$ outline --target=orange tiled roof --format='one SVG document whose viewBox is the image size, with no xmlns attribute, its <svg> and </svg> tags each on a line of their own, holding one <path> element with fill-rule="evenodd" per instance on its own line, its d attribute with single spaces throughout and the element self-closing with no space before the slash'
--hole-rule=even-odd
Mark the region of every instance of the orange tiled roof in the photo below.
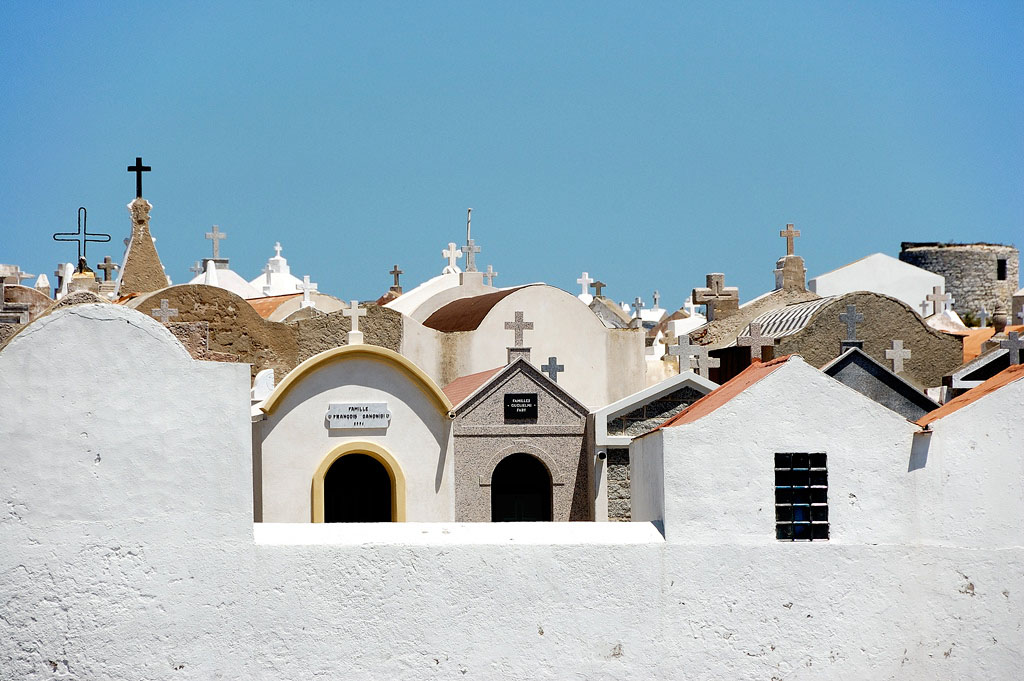
<svg viewBox="0 0 1024 681">
<path fill-rule="evenodd" d="M 756 361 L 732 379 L 706 395 L 660 425 L 654 430 L 690 423 L 709 414 L 751 386 L 776 370 L 789 360 L 793 355 L 787 355 L 762 363 Z"/>
<path fill-rule="evenodd" d="M 265 319 L 269 317 L 282 304 L 286 301 L 301 295 L 301 293 L 288 294 L 250 299 L 246 300 L 256 311 L 259 315 Z"/>
<path fill-rule="evenodd" d="M 936 420 L 940 419 L 1015 381 L 1024 377 L 1024 364 L 1011 365 L 1011 366 L 985 381 L 976 387 L 971 389 L 924 416 L 915 423 L 920 426 L 924 427 Z"/>
<path fill-rule="evenodd" d="M 966 363 L 980 356 L 984 345 L 995 333 L 995 329 L 991 326 L 986 328 L 974 329 L 963 340 L 963 361 Z M 1009 325 L 1006 328 L 1006 332 L 1015 331 L 1024 332 L 1024 325 L 1015 326 Z"/>
<path fill-rule="evenodd" d="M 457 406 L 491 378 L 505 367 L 498 367 L 493 369 L 464 376 L 456 379 L 443 388 L 442 391 L 448 398 L 453 405 Z"/>
</svg>

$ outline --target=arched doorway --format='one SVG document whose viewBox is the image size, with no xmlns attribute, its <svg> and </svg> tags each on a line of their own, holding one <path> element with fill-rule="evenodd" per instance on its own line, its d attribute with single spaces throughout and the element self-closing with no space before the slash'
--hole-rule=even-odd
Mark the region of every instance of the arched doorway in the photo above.
<svg viewBox="0 0 1024 681">
<path fill-rule="evenodd" d="M 351 453 L 339 457 L 330 466 L 323 478 L 323 522 L 389 522 L 393 520 L 392 511 L 392 479 L 386 466 L 370 455 L 359 453 Z"/>
<path fill-rule="evenodd" d="M 539 459 L 529 454 L 517 453 L 504 458 L 493 470 L 491 486 L 492 522 L 525 521 L 552 521 L 552 478 L 547 468 Z"/>
</svg>

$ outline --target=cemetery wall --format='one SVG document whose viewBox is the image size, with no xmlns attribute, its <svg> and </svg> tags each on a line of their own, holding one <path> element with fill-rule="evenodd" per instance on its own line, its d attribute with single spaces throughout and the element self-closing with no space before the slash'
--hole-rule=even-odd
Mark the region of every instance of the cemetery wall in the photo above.
<svg viewBox="0 0 1024 681">
<path fill-rule="evenodd" d="M 977 318 L 983 304 L 991 315 L 998 304 L 1003 304 L 1009 312 L 1013 294 L 1019 286 L 1019 252 L 1012 246 L 993 244 L 956 244 L 903 242 L 899 259 L 945 277 L 945 290 L 954 297 L 953 309 L 961 315 L 970 314 Z M 997 278 L 997 259 L 1006 259 L 1006 277 L 1003 281 Z"/>
<path fill-rule="evenodd" d="M 1021 543 L 966 549 L 954 542 L 882 542 L 869 530 L 890 524 L 904 509 L 862 498 L 865 539 L 802 544 L 742 540 L 727 528 L 731 514 L 749 514 L 724 502 L 713 510 L 724 527 L 664 540 L 651 523 L 329 525 L 252 524 L 247 369 L 241 365 L 193 362 L 160 324 L 122 307 L 87 305 L 51 314 L 0 352 L 0 428 L 5 446 L 0 455 L 0 678 L 101 678 L 115 680 L 232 678 L 464 679 L 469 678 L 785 678 L 789 680 L 832 678 L 1012 678 L 1024 663 L 1021 641 L 1023 580 Z M 731 463 L 717 460 L 701 474 L 733 471 Z"/>
</svg>

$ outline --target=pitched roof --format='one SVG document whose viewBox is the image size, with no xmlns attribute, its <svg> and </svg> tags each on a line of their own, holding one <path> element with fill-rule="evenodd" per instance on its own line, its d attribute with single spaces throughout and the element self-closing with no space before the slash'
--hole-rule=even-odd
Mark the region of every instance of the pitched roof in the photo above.
<svg viewBox="0 0 1024 681">
<path fill-rule="evenodd" d="M 498 367 L 493 369 L 459 377 L 441 389 L 443 393 L 447 396 L 453 405 L 457 406 L 491 378 L 505 367 Z"/>
<path fill-rule="evenodd" d="M 958 410 L 1003 387 L 1017 380 L 1024 378 L 1024 363 L 1010 366 L 982 383 L 978 386 L 969 390 L 918 420 L 916 424 L 923 427 Z"/>
<path fill-rule="evenodd" d="M 467 331 L 477 329 L 483 320 L 493 307 L 505 297 L 526 287 L 522 286 L 514 288 L 500 290 L 492 293 L 458 299 L 441 307 L 430 315 L 423 323 L 427 327 L 444 332 Z"/>
<path fill-rule="evenodd" d="M 735 397 L 785 364 L 794 355 L 787 355 L 763 363 L 756 361 L 723 385 L 701 398 L 679 413 L 667 420 L 655 429 L 677 426 L 693 422 L 709 414 L 728 402 Z"/>
</svg>

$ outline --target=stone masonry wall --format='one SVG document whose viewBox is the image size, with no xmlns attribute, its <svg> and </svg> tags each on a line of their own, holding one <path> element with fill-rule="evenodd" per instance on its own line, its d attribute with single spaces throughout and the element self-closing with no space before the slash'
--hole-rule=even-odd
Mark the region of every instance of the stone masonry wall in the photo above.
<svg viewBox="0 0 1024 681">
<path fill-rule="evenodd" d="M 622 521 L 627 522 L 631 520 L 631 501 L 629 455 L 629 448 L 612 448 L 607 450 L 607 477 L 608 517 L 609 521 Z"/>
<path fill-rule="evenodd" d="M 959 315 L 970 314 L 977 318 L 983 304 L 990 315 L 994 312 L 997 304 L 1002 304 L 1010 311 L 1012 296 L 1019 286 L 1019 252 L 1013 246 L 990 244 L 944 244 L 938 243 L 920 244 L 905 242 L 899 255 L 900 260 L 945 277 L 946 290 L 954 296 L 953 308 Z M 999 259 L 1006 259 L 1006 280 L 997 280 L 997 263 Z"/>
</svg>

